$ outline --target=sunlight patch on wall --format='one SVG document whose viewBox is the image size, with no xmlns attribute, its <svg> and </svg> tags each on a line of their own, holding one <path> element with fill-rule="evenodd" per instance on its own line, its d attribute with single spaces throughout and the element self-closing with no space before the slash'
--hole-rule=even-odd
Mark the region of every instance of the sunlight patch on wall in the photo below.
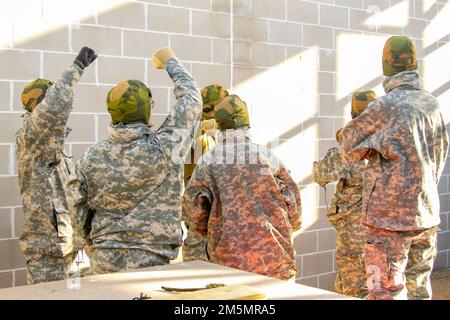
<svg viewBox="0 0 450 320">
<path fill-rule="evenodd" d="M 420 0 L 415 3 L 421 2 L 422 3 L 423 13 L 425 13 L 431 9 L 436 2 L 436 0 Z M 416 10 L 418 10 L 417 4 L 416 6 Z"/>
<path fill-rule="evenodd" d="M 278 145 L 274 144 L 271 147 L 274 153 L 284 164 L 291 172 L 293 178 L 297 183 L 304 184 L 306 179 L 312 174 L 312 163 L 318 159 L 318 125 L 315 123 L 302 130 L 302 133 L 289 138 Z"/>
<path fill-rule="evenodd" d="M 367 27 L 374 30 L 380 27 L 398 27 L 400 28 L 405 26 L 408 24 L 409 2 L 407 1 L 403 1 L 383 11 L 375 13 L 363 22 Z"/>
<path fill-rule="evenodd" d="M 315 184 L 310 184 L 301 189 L 302 213 L 302 226 L 301 230 L 305 231 L 309 229 L 319 218 L 320 211 L 317 207 L 319 193 L 317 192 L 317 188 Z"/>
<path fill-rule="evenodd" d="M 317 48 L 311 48 L 280 63 L 267 71 L 238 84 L 234 90 L 247 104 L 250 110 L 251 132 L 255 140 L 262 145 L 278 139 L 288 130 L 298 127 L 303 122 L 317 113 L 317 66 L 318 52 Z"/>
<path fill-rule="evenodd" d="M 380 96 L 385 95 L 384 87 L 383 86 L 382 82 L 381 81 L 380 83 L 374 86 L 366 88 L 368 89 L 366 90 L 372 90 L 376 92 L 377 96 Z"/>
<path fill-rule="evenodd" d="M 441 86 L 450 81 L 450 66 L 448 62 L 450 55 L 450 43 L 446 43 L 446 44 L 436 49 L 429 54 L 423 59 L 424 68 L 424 75 L 423 83 L 424 87 L 427 91 L 432 92 L 439 88 Z"/>
<path fill-rule="evenodd" d="M 450 33 L 449 22 L 450 24 L 450 3 L 447 3 L 439 12 L 436 16 L 426 27 L 424 31 L 424 46 L 429 46 L 442 38 L 447 37 L 444 41 L 448 41 L 448 37 Z"/>
<path fill-rule="evenodd" d="M 384 36 L 365 35 L 345 33 L 339 35 L 337 41 L 337 69 L 336 98 L 341 99 L 346 96 L 350 95 L 354 92 L 382 74 L 382 66 L 381 62 L 383 46 L 388 37 Z"/>
<path fill-rule="evenodd" d="M 124 4 L 128 1 L 120 0 L 107 0 L 87 1 L 65 0 L 46 0 L 42 1 L 32 0 L 16 0 L 14 1 L 4 1 L 0 2 L 0 46 L 14 47 L 14 46 L 49 33 L 65 25 L 75 23 L 79 23 L 82 19 L 93 16 L 97 13 L 111 10 Z"/>
</svg>

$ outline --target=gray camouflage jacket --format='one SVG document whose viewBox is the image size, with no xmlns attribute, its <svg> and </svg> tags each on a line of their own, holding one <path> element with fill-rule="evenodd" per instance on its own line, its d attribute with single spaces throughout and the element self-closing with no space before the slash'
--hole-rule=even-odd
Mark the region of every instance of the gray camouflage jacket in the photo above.
<svg viewBox="0 0 450 320">
<path fill-rule="evenodd" d="M 328 217 L 331 223 L 334 224 L 339 220 L 344 218 L 348 221 L 355 219 L 360 219 L 362 207 L 363 184 L 365 169 L 365 165 L 364 161 L 348 164 L 343 163 L 339 147 L 335 147 L 328 150 L 327 154 L 321 160 L 313 162 L 313 180 L 318 184 L 323 187 L 330 183 L 337 182 L 335 192 L 330 205 Z"/>
<path fill-rule="evenodd" d="M 405 71 L 386 79 L 383 84 L 386 94 L 370 104 L 362 114 L 348 123 L 339 136 L 343 159 L 352 162 L 365 158 L 369 160 L 364 181 L 363 211 L 365 215 L 363 223 L 370 226 L 396 231 L 419 230 L 436 226 L 440 223 L 438 184 L 448 153 L 448 136 L 437 99 L 422 89 L 417 71 Z"/>
<path fill-rule="evenodd" d="M 75 212 L 77 223 L 84 231 L 85 239 L 96 249 L 107 248 L 140 249 L 149 251 L 169 259 L 176 258 L 182 239 L 181 219 L 183 183 L 183 161 L 192 144 L 195 128 L 200 123 L 201 99 L 194 80 L 178 60 L 170 59 L 167 63 L 167 70 L 175 85 L 174 92 L 177 102 L 172 108 L 164 123 L 155 133 L 145 124 L 113 125 L 109 126 L 109 137 L 88 149 L 83 155 L 77 164 L 75 173 L 71 178 L 68 189 L 72 191 L 71 204 Z"/>
<path fill-rule="evenodd" d="M 23 253 L 29 255 L 43 255 L 64 256 L 74 251 L 82 245 L 82 241 L 75 241 L 71 218 L 69 214 L 64 187 L 73 168 L 71 159 L 65 155 L 63 151 L 65 139 L 68 132 L 66 124 L 73 105 L 74 89 L 84 71 L 74 64 L 65 70 L 60 79 L 51 87 L 47 91 L 45 97 L 32 113 L 26 112 L 23 118 L 23 126 L 16 134 L 16 157 L 18 165 L 18 171 L 20 192 L 23 204 L 24 220 L 24 225 L 20 239 L 20 243 Z"/>
</svg>

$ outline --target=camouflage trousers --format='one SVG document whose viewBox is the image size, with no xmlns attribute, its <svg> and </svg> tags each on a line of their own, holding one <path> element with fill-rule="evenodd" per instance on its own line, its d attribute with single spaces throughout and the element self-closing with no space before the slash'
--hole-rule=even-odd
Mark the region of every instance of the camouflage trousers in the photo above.
<svg viewBox="0 0 450 320">
<path fill-rule="evenodd" d="M 416 231 L 399 232 L 369 227 L 368 230 L 368 238 L 365 248 L 365 262 L 369 288 L 369 294 L 368 299 L 378 299 L 382 300 L 399 299 L 431 299 L 432 295 L 431 283 L 430 278 L 433 266 L 437 253 L 437 227 Z"/>
<path fill-rule="evenodd" d="M 27 258 L 26 264 L 27 268 L 27 284 L 35 284 L 40 283 L 67 279 L 70 275 L 70 269 L 71 265 L 74 261 L 76 256 L 76 251 L 63 257 L 58 257 L 46 255 L 40 255 L 26 256 Z"/>
<path fill-rule="evenodd" d="M 160 265 L 169 264 L 169 260 L 151 252 L 145 250 L 135 249 L 126 249 L 118 248 L 116 249 L 95 249 L 90 257 L 91 269 L 89 273 L 90 275 L 116 272 L 121 271 L 127 271 L 142 268 Z"/>
<path fill-rule="evenodd" d="M 207 254 L 207 240 L 198 234 L 189 230 L 188 230 L 186 239 L 183 243 L 182 249 L 182 253 L 183 261 L 201 260 L 205 261 L 209 261 Z"/>
<path fill-rule="evenodd" d="M 364 245 L 366 241 L 367 227 L 361 224 L 363 214 L 353 213 L 342 217 L 339 213 L 340 218 L 337 220 L 334 214 L 329 216 L 330 223 L 335 227 L 336 233 L 336 259 L 337 273 L 335 283 L 335 292 L 363 299 L 367 296 L 368 292 L 366 282 L 366 275 L 364 261 Z"/>
</svg>

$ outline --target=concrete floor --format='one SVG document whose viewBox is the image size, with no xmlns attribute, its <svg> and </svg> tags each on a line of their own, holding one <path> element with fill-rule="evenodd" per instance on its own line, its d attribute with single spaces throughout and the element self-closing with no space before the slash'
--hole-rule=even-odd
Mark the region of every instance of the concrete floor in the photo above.
<svg viewBox="0 0 450 320">
<path fill-rule="evenodd" d="M 450 300 L 450 267 L 449 269 L 445 269 L 437 270 L 433 271 L 431 279 L 432 279 L 433 299 L 434 300 Z"/>
</svg>

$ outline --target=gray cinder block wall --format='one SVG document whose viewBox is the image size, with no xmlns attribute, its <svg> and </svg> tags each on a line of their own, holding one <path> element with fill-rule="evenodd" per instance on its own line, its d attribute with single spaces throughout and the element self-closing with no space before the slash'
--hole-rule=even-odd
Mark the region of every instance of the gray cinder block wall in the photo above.
<svg viewBox="0 0 450 320">
<path fill-rule="evenodd" d="M 77 90 L 74 109 L 68 124 L 73 130 L 67 142 L 67 151 L 76 160 L 87 147 L 106 136 L 109 119 L 105 105 L 106 93 L 117 82 L 124 79 L 138 79 L 148 84 L 154 93 L 156 104 L 153 117 L 154 126 L 161 124 L 173 99 L 170 78 L 163 72 L 154 70 L 150 60 L 152 52 L 159 47 L 171 46 L 193 74 L 200 86 L 219 81 L 241 96 L 251 108 L 252 133 L 256 141 L 272 147 L 292 172 L 302 191 L 304 228 L 295 235 L 294 243 L 297 252 L 298 282 L 331 290 L 335 274 L 335 233 L 326 220 L 325 192 L 311 182 L 312 162 L 323 155 L 328 148 L 335 145 L 334 132 L 349 120 L 349 96 L 357 89 L 374 89 L 382 95 L 381 53 L 384 42 L 391 34 L 406 34 L 416 41 L 425 88 L 439 98 L 445 119 L 449 122 L 450 86 L 448 21 L 450 17 L 450 3 L 446 0 L 211 0 L 87 1 L 23 0 L 0 2 L 0 39 L 0 287 L 25 285 L 25 262 L 17 243 L 23 221 L 17 182 L 17 171 L 14 155 L 14 134 L 21 125 L 20 93 L 27 82 L 38 77 L 55 80 L 83 45 L 93 46 L 100 56 L 97 62 L 86 71 Z M 450 246 L 450 166 L 446 166 L 440 185 L 442 220 L 436 268 L 448 267 Z M 327 191 L 328 203 L 333 191 L 330 186 Z"/>
</svg>

